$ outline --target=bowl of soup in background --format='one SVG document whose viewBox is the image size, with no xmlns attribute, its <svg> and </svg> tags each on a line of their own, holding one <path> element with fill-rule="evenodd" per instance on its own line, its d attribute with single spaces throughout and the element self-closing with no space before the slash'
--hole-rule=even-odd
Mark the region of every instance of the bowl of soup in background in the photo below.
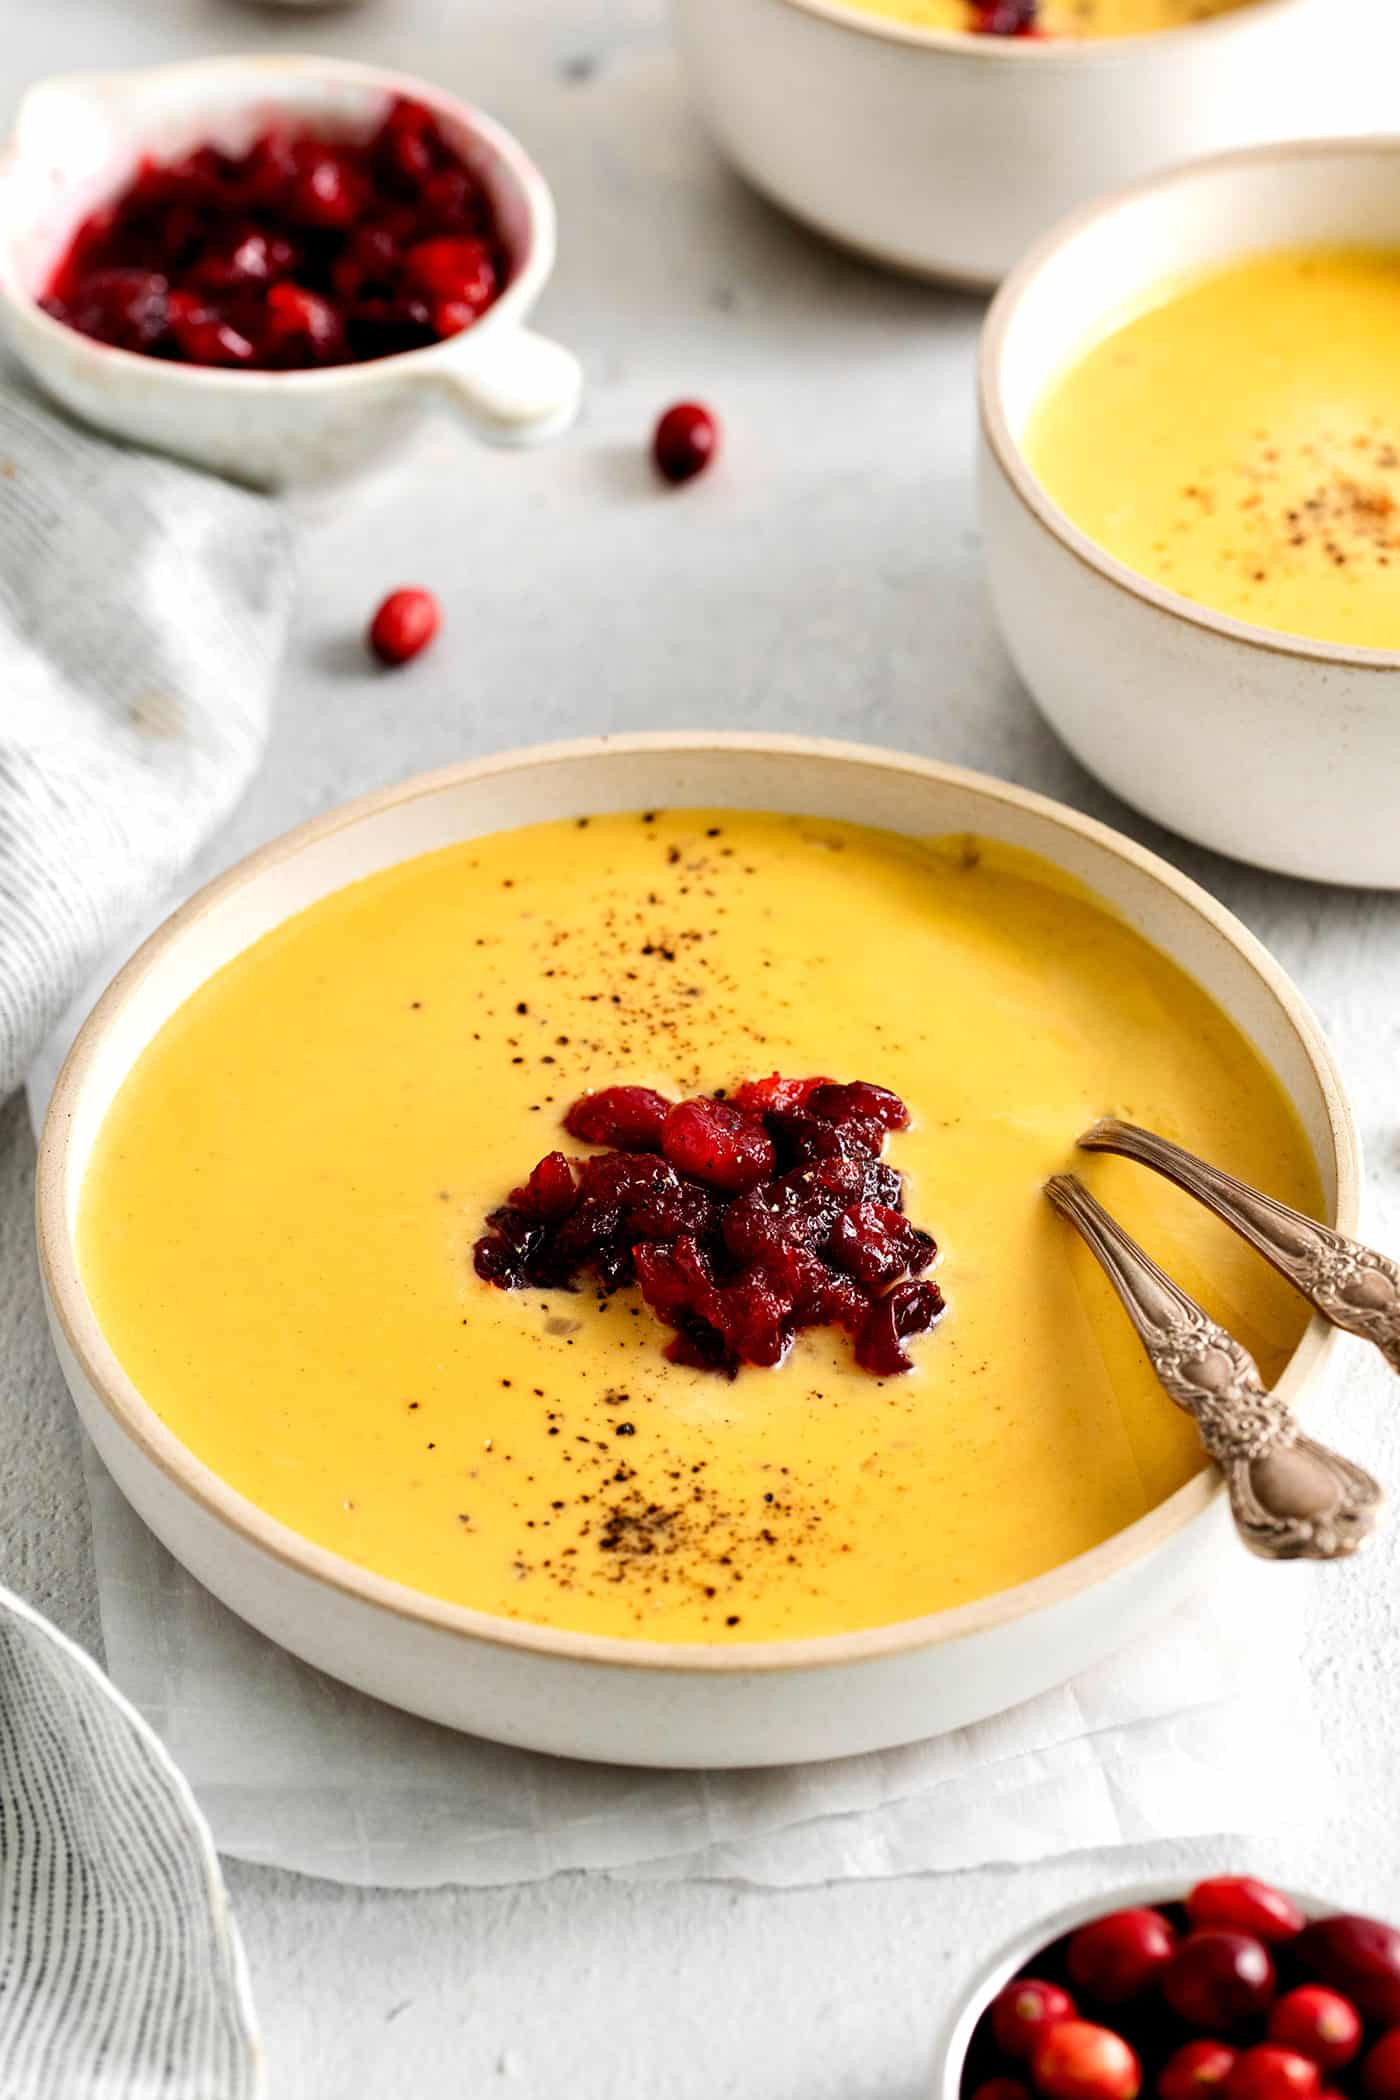
<svg viewBox="0 0 1400 2100">
<path fill-rule="evenodd" d="M 863 912 L 888 878 L 907 930 L 924 880 L 982 882 L 987 855 L 1038 855 L 1055 887 L 1047 910 L 1087 914 L 1134 963 L 1130 1027 L 1171 1037 L 1171 1013 L 1192 1004 L 1179 1026 L 1194 1045 L 1195 1112 L 1183 1136 L 1224 1114 L 1221 1130 L 1239 1127 L 1232 1103 L 1264 1092 L 1276 1105 L 1234 1160 L 1308 1198 L 1341 1230 L 1352 1230 L 1358 1185 L 1356 1133 L 1327 1047 L 1299 995 L 1257 942 L 1198 887 L 1148 853 L 1083 817 L 1017 788 L 916 758 L 795 737 L 656 735 L 504 753 L 389 789 L 316 821 L 253 856 L 194 898 L 117 977 L 80 1035 L 49 1105 L 37 1191 L 43 1279 L 65 1374 L 84 1420 L 123 1493 L 178 1559 L 225 1603 L 288 1649 L 381 1698 L 445 1723 L 569 1756 L 652 1765 L 764 1765 L 879 1748 L 961 1725 L 1063 1680 L 1084 1665 L 1149 1630 L 1179 1597 L 1218 1577 L 1236 1550 L 1222 1490 L 1194 1447 L 1171 1456 L 1160 1492 L 1084 1535 L 1097 1543 L 990 1593 L 980 1570 L 939 1567 L 939 1587 L 923 1588 L 920 1539 L 935 1536 L 901 1512 L 901 1451 L 916 1489 L 928 1471 L 918 1438 L 931 1438 L 934 1471 L 952 1433 L 938 1411 L 940 1351 L 961 1349 L 973 1436 L 1002 1438 L 1019 1411 L 1029 1445 L 1074 1426 L 1091 1472 L 1102 1439 L 1082 1415 L 1083 1381 L 1066 1374 L 1048 1414 L 1052 1358 L 1081 1330 L 1085 1363 L 1102 1384 L 1106 1423 L 1122 1412 L 1128 1379 L 1144 1440 L 1124 1460 L 1140 1487 L 1144 1453 L 1158 1466 L 1185 1424 L 1155 1390 L 1108 1285 L 1039 1195 L 1044 1170 L 1070 1161 L 1079 1122 L 1099 1101 L 1102 1082 L 1074 1078 L 1105 1033 L 1097 996 L 1076 992 L 1076 1017 L 1043 1045 L 1069 1073 L 1069 1095 L 1050 1114 L 1010 1079 L 961 1115 L 958 1094 L 977 1091 L 1002 1056 L 1035 1062 L 1004 955 L 977 994 L 1007 1018 L 997 1055 L 950 1055 L 938 1100 L 911 1099 L 918 1127 L 971 1191 L 943 1225 L 949 1327 L 908 1382 L 808 1392 L 817 1344 L 802 1335 L 785 1371 L 745 1371 L 735 1386 L 704 1372 L 680 1372 L 648 1413 L 635 1380 L 671 1371 L 626 1305 L 565 1298 L 552 1328 L 538 1294 L 491 1291 L 471 1276 L 471 1240 L 485 1203 L 558 1140 L 559 1095 L 542 1108 L 561 1060 L 583 1056 L 615 1010 L 633 1047 L 622 1080 L 666 1071 L 669 1034 L 646 1044 L 650 1018 L 674 1026 L 690 1010 L 685 942 L 641 941 L 611 984 L 593 961 L 569 994 L 583 1019 L 577 1032 L 551 1005 L 560 997 L 555 960 L 527 980 L 526 947 L 549 929 L 527 871 L 538 829 L 556 863 L 568 838 L 595 840 L 601 866 L 634 859 L 646 846 L 656 874 L 638 878 L 642 917 L 693 879 L 697 897 L 763 876 L 723 835 L 722 813 L 682 831 L 694 812 L 769 813 L 813 874 L 805 886 L 789 870 L 769 897 L 828 896 L 860 846 L 833 826 L 868 825 L 890 844 L 873 887 L 860 890 Z M 569 1577 L 538 1526 L 574 1489 L 530 1484 L 536 1462 L 597 1470 L 600 1437 L 617 1470 L 601 1477 L 643 1479 L 663 1415 L 709 1437 L 722 1472 L 727 1424 L 747 1418 L 757 1436 L 772 1415 L 789 1442 L 752 1479 L 735 1475 L 722 1520 L 748 1492 L 742 1556 L 796 1554 L 815 1541 L 812 1580 L 849 1583 L 840 1535 L 846 1505 L 784 1507 L 804 1481 L 809 1421 L 824 1454 L 851 1472 L 853 1504 L 879 1491 L 898 1522 L 910 1565 L 903 1571 L 919 1594 L 939 1596 L 943 1607 L 900 1616 L 877 1589 L 848 1615 L 815 1619 L 801 1579 L 787 1583 L 785 1616 L 743 1624 L 744 1597 L 711 1608 L 693 1585 L 680 1600 L 664 1586 L 685 1564 L 638 1558 L 638 1612 L 605 1587 L 606 1613 Z M 1085 1169 L 1173 1266 L 1236 1325 L 1265 1303 L 1268 1372 L 1287 1401 L 1299 1401 L 1320 1376 L 1333 1336 L 1225 1228 L 1160 1181 L 1112 1160 Z M 188 1376 L 202 1349 L 214 1363 L 223 1348 L 214 1318 L 204 1335 L 184 1321 L 209 1278 L 288 1304 L 270 1324 L 268 1346 L 303 1350 L 256 1422 L 236 1396 L 226 1416 L 186 1435 L 186 1402 L 199 1409 L 209 1380 Z M 445 878 L 451 922 L 480 940 L 490 983 L 509 996 L 488 1026 L 502 1038 L 498 1103 L 482 1099 L 450 964 L 430 982 L 414 938 L 385 937 L 397 895 L 417 928 L 440 916 Z M 162 1194 L 146 1173 L 189 1141 L 225 1187 L 262 1176 L 252 1212 L 256 1250 L 214 1246 L 223 1213 L 193 1224 L 184 1286 L 127 1243 L 137 1229 L 126 1210 L 128 1192 L 155 1234 L 181 1236 L 171 1211 L 198 1199 L 202 1176 L 175 1173 Z M 356 1394 L 360 1342 L 341 1361 L 315 1335 L 343 1288 L 363 1311 L 362 1347 L 378 1352 L 399 1300 L 416 1322 L 426 1303 L 437 1307 L 415 1367 L 381 1364 L 368 1415 Z M 1012 1328 L 1047 1336 L 1039 1381 L 1032 1371 L 994 1406 L 980 1359 L 998 1348 L 1012 1275 L 1042 1298 Z M 239 972 L 258 956 L 290 971 L 280 979 L 287 1001 L 311 1003 L 273 1047 L 252 1006 L 252 1047 L 227 1025 Z M 507 1584 L 490 1610 L 455 1584 L 454 1537 L 478 1552 L 515 1522 L 529 1591 Z M 751 1055 L 766 1067 L 781 1030 L 819 1023 L 822 970 L 784 1020 L 791 985 L 776 966 L 754 993 L 768 1030 Z M 1059 1488 L 1022 1467 L 1035 1525 L 1094 1510 L 1097 1484 L 1072 1469 Z M 1015 1209 L 1015 1264 L 972 1225 L 984 1189 L 1006 1179 Z M 975 1517 L 984 1490 L 950 1476 L 938 1490 L 963 1537 L 982 1550 Z M 266 1110 L 289 1062 L 309 1056 L 315 1116 L 284 1098 L 275 1128 Z M 441 1023 L 443 1071 L 432 1082 L 438 1114 L 403 1107 L 423 1078 L 424 1047 Z M 1213 1028 L 1255 1074 L 1228 1083 L 1201 1076 L 1214 1071 L 1200 1039 Z M 503 1319 L 532 1321 L 524 1364 L 511 1378 L 495 1356 Z M 357 1419 L 365 1481 L 339 1484 L 339 1423 Z M 386 1556 L 381 1490 L 392 1474 L 411 1520 Z M 906 982 L 890 987 L 890 1052 L 915 1040 Z M 126 1106 L 187 1119 L 134 1150 Z M 936 1232 L 951 1202 L 939 1194 L 934 1150 L 914 1190 Z M 345 1142 L 302 1160 L 308 1126 L 342 1110 Z M 585 1318 L 612 1352 L 585 1393 L 579 1390 L 589 1337 L 578 1335 Z M 354 1221 L 382 1169 L 373 1231 L 386 1233 L 384 1264 Z M 355 960 L 333 929 L 368 908 L 375 918 Z M 1018 1551 L 1026 1525 L 1004 1516 L 986 1550 Z M 1032 937 L 1032 972 L 1057 969 L 1062 942 Z M 299 973 L 296 956 L 317 925 L 327 928 L 320 963 Z M 573 1507 L 558 1519 L 579 1551 L 594 1513 Z M 348 979 L 359 1018 L 338 1019 L 327 986 Z M 128 1252 L 155 1286 L 144 1300 L 122 1282 Z M 571 911 L 586 885 L 556 882 L 552 911 Z M 865 972 L 886 931 L 879 925 L 850 966 Z M 127 1218 L 104 1244 L 102 1175 L 111 1174 L 104 1214 Z M 370 1036 L 391 1046 L 387 1070 L 371 1070 Z M 727 1584 L 725 1551 L 701 1540 L 717 1567 L 709 1583 Z M 172 1043 L 177 1065 L 153 1068 L 150 1052 Z M 953 931 L 953 955 L 974 970 L 974 951 Z M 526 858 L 502 876 L 501 841 Z M 469 1201 L 463 1177 L 482 1168 L 484 1188 Z M 586 926 L 564 954 L 591 956 Z M 821 1625 L 797 1638 L 773 1637 L 772 1628 Z M 415 1248 L 409 1275 L 393 1278 L 403 1248 Z M 868 1546 L 888 1582 L 897 1560 Z M 929 840 L 965 842 L 926 861 Z M 291 1523 L 305 1490 L 317 1514 Z M 716 942 L 716 965 L 745 950 Z"/>
<path fill-rule="evenodd" d="M 1076 205 L 1151 170 L 1190 156 L 1319 128 L 1319 102 L 1330 99 L 1331 12 L 1309 0 L 1250 0 L 1196 21 L 1189 0 L 1139 0 L 1146 19 L 1172 18 L 1176 26 L 1125 36 L 1031 38 L 980 34 L 897 19 L 871 0 L 673 0 L 680 51 L 704 117 L 725 154 L 756 189 L 806 224 L 881 263 L 977 289 L 994 286 L 1038 235 Z"/>
<path fill-rule="evenodd" d="M 992 305 L 980 348 L 980 495 L 992 598 L 1012 656 L 1039 706 L 1076 755 L 1123 798 L 1166 826 L 1220 852 L 1282 872 L 1338 883 L 1400 888 L 1400 834 L 1394 804 L 1400 773 L 1400 643 L 1390 609 L 1400 597 L 1400 514 L 1392 518 L 1400 436 L 1400 383 L 1385 348 L 1391 328 L 1400 342 L 1400 140 L 1315 141 L 1225 155 L 1154 178 L 1069 220 L 1024 260 Z M 1138 542 L 1138 441 L 1157 448 L 1176 510 Z M 1091 414 L 1079 403 L 1079 466 L 1098 461 L 1095 496 L 1075 468 L 1073 429 L 1050 427 L 1059 401 L 1096 357 L 1103 380 Z M 1123 402 L 1141 385 L 1141 414 L 1125 429 Z M 1123 513 L 1114 517 L 1111 481 L 1121 468 Z M 1114 551 L 1114 541 L 1139 547 L 1137 568 Z M 1390 645 L 1359 645 L 1345 634 L 1365 634 Z"/>
</svg>

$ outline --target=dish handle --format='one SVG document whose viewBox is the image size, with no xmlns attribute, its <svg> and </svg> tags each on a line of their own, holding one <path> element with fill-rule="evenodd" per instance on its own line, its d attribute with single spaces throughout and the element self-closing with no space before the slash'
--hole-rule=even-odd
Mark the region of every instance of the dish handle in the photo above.
<svg viewBox="0 0 1400 2100">
<path fill-rule="evenodd" d="M 488 444 L 521 447 L 555 436 L 570 426 L 577 413 L 582 390 L 582 372 L 578 359 L 565 347 L 522 327 L 473 347 L 471 357 L 438 365 L 428 383 Z"/>
</svg>

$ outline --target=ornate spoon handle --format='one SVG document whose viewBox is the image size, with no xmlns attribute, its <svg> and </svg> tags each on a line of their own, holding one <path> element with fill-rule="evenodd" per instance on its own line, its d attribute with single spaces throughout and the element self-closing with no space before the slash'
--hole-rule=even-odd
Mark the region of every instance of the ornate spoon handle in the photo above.
<svg viewBox="0 0 1400 2100">
<path fill-rule="evenodd" d="M 1362 1469 L 1303 1434 L 1289 1409 L 1268 1391 L 1249 1352 L 1174 1284 L 1072 1175 L 1058 1175 L 1045 1184 L 1048 1198 L 1079 1230 L 1114 1283 L 1167 1395 L 1195 1419 L 1204 1447 L 1224 1473 L 1236 1528 L 1247 1548 L 1264 1558 L 1332 1560 L 1354 1553 L 1374 1528 L 1383 1497 L 1379 1484 Z"/>
<path fill-rule="evenodd" d="M 1400 1267 L 1385 1256 L 1343 1236 L 1205 1162 L 1155 1133 L 1111 1118 L 1098 1122 L 1078 1140 L 1082 1148 L 1113 1152 L 1148 1165 L 1196 1197 L 1258 1249 L 1329 1321 L 1374 1343 L 1394 1370 L 1400 1371 Z"/>
</svg>

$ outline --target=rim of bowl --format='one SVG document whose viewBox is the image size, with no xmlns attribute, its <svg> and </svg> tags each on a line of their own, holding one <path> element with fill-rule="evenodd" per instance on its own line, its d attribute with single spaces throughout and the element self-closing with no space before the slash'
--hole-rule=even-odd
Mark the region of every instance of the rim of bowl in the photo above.
<svg viewBox="0 0 1400 2100">
<path fill-rule="evenodd" d="M 1181 1902 L 1202 1874 L 1191 1879 L 1159 1880 L 1132 1884 L 1062 1906 L 1000 1943 L 996 1952 L 980 1964 L 970 1985 L 960 1997 L 940 2036 L 931 2100 L 961 2100 L 961 2083 L 967 2052 L 976 2028 L 992 1999 L 1029 1959 L 1081 1924 L 1122 1909 Z M 1344 1909 L 1343 1905 L 1272 1879 L 1269 1884 L 1291 1899 L 1309 1919 Z"/>
<path fill-rule="evenodd" d="M 1017 309 L 1035 279 L 1092 228 L 1121 213 L 1130 212 L 1146 197 L 1184 188 L 1216 171 L 1315 157 L 1385 156 L 1400 175 L 1400 134 L 1370 134 L 1353 137 L 1328 136 L 1235 148 L 1186 161 L 1138 180 L 1075 211 L 1039 240 L 1013 269 L 993 299 L 983 327 L 978 354 L 977 389 L 980 427 L 988 447 L 1010 488 L 1033 518 L 1075 558 L 1119 589 L 1180 622 L 1264 652 L 1307 661 L 1383 673 L 1400 671 L 1400 649 L 1378 649 L 1290 634 L 1220 612 L 1154 582 L 1101 547 L 1056 504 L 1032 470 L 1006 416 L 1002 386 L 1006 339 Z M 1235 259 L 1269 251 L 1241 245 Z"/>
<path fill-rule="evenodd" d="M 974 771 L 895 751 L 832 739 L 747 733 L 657 732 L 539 744 L 469 760 L 370 792 L 267 843 L 200 890 L 157 929 L 114 978 L 83 1025 L 59 1074 L 41 1133 L 36 1172 L 36 1222 L 40 1268 L 53 1317 L 100 1404 L 129 1441 L 209 1516 L 296 1572 L 402 1618 L 489 1643 L 561 1659 L 628 1667 L 729 1674 L 814 1669 L 884 1657 L 985 1632 L 1072 1597 L 1150 1554 L 1224 1496 L 1223 1482 L 1206 1467 L 1160 1504 L 1100 1544 L 1031 1580 L 957 1607 L 847 1633 L 737 1645 L 646 1641 L 577 1632 L 501 1617 L 416 1590 L 333 1553 L 272 1517 L 202 1462 L 165 1426 L 117 1360 L 83 1288 L 69 1220 L 70 1196 L 76 1197 L 70 1143 L 74 1104 L 108 1030 L 155 962 L 230 894 L 303 850 L 384 810 L 466 784 L 562 762 L 605 763 L 613 755 L 721 752 L 735 757 L 822 758 L 964 788 L 995 804 L 1028 812 L 1105 849 L 1194 909 L 1260 977 L 1295 1033 L 1323 1096 L 1338 1185 L 1334 1223 L 1342 1233 L 1355 1231 L 1360 1157 L 1355 1125 L 1330 1048 L 1299 990 L 1247 928 L 1197 884 L 1146 848 L 1054 799 Z M 1314 1314 L 1275 1388 L 1290 1402 L 1301 1396 L 1333 1352 L 1337 1331 Z"/>
<path fill-rule="evenodd" d="M 231 386 L 241 396 L 264 390 L 331 391 L 447 361 L 499 331 L 502 320 L 523 319 L 552 270 L 556 251 L 556 214 L 550 186 L 516 135 L 491 116 L 420 76 L 356 61 L 297 54 L 252 54 L 50 75 L 32 84 L 21 103 L 16 125 L 30 96 L 67 85 L 248 76 L 248 101 L 275 104 L 279 79 L 322 79 L 407 95 L 447 115 L 492 151 L 518 186 L 525 201 L 528 231 L 526 250 L 499 296 L 470 328 L 433 343 L 371 359 L 321 369 L 288 371 L 246 370 L 182 364 L 91 339 L 45 312 L 36 296 L 14 282 L 8 239 L 0 233 L 0 298 L 22 313 L 27 323 L 65 355 L 82 357 L 96 369 L 153 375 L 172 387 L 209 391 Z M 4 177 L 22 157 L 14 131 L 0 159 L 0 211 L 5 208 Z"/>
<path fill-rule="evenodd" d="M 850 32 L 925 51 L 958 56 L 978 63 L 1111 64 L 1161 41 L 1198 40 L 1243 29 L 1311 5 L 1313 0 L 1248 0 L 1224 13 L 1155 30 L 1139 31 L 1117 37 L 1093 39 L 982 36 L 968 31 L 934 28 L 900 21 L 864 11 L 855 0 L 777 0 L 780 4 Z"/>
</svg>

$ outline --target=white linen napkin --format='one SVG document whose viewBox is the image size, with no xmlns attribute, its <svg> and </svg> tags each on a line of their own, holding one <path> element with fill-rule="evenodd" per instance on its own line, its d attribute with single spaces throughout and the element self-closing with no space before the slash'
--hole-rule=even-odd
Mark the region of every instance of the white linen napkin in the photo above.
<svg viewBox="0 0 1400 2100">
<path fill-rule="evenodd" d="M 118 447 L 70 425 L 0 373 L 0 1097 L 21 1082 L 41 1041 L 120 932 L 186 864 L 246 786 L 263 748 L 291 595 L 290 531 L 278 507 L 191 470 Z M 263 2079 L 241 1956 L 208 1829 L 166 1751 L 93 1663 L 17 1596 L 0 1590 L 0 1930 L 5 2014 L 0 2023 L 0 2094 L 23 2100 L 255 2100 Z"/>
</svg>

